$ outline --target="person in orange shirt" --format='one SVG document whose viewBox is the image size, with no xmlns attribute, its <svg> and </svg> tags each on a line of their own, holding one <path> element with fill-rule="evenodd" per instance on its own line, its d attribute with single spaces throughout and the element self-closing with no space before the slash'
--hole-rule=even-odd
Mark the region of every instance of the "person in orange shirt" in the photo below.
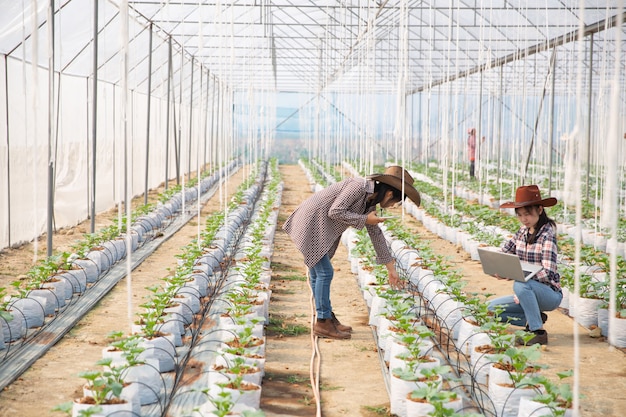
<svg viewBox="0 0 626 417">
<path fill-rule="evenodd" d="M 471 179 L 475 178 L 475 165 L 476 143 L 476 129 L 471 127 L 468 131 L 468 137 L 467 142 L 469 158 L 470 163 L 469 174 Z"/>
</svg>

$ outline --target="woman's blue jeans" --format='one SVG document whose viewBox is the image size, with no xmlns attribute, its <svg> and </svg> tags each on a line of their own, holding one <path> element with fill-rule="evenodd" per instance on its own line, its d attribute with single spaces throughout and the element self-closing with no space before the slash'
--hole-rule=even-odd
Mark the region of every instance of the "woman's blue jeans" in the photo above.
<svg viewBox="0 0 626 417">
<path fill-rule="evenodd" d="M 542 328 L 541 312 L 554 310 L 560 305 L 562 298 L 562 292 L 556 291 L 549 286 L 532 279 L 526 282 L 521 282 L 515 281 L 513 287 L 514 292 L 519 300 L 519 304 L 515 304 L 513 295 L 505 296 L 497 298 L 491 301 L 488 308 L 491 310 L 497 305 L 505 309 L 499 314 L 504 322 L 509 321 L 512 325 L 523 326 L 528 325 L 529 330 L 534 331 Z"/>
<path fill-rule="evenodd" d="M 334 270 L 328 255 L 325 255 L 318 263 L 311 268 L 309 268 L 310 282 L 315 301 L 317 316 L 318 319 L 322 319 L 331 318 L 332 314 L 332 309 L 330 299 L 330 286 L 334 274 Z"/>
</svg>

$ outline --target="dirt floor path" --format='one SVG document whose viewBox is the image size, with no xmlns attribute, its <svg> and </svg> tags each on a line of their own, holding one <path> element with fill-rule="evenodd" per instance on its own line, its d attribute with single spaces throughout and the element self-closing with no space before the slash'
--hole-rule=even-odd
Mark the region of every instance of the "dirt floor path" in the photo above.
<svg viewBox="0 0 626 417">
<path fill-rule="evenodd" d="M 268 329 L 266 374 L 262 392 L 262 409 L 270 416 L 316 416 L 316 402 L 310 382 L 310 366 L 312 355 L 312 342 L 308 331 L 312 309 L 302 257 L 281 229 L 283 222 L 299 203 L 312 193 L 300 167 L 293 165 L 280 165 L 280 171 L 285 185 L 272 263 L 273 270 L 272 297 L 270 306 L 271 324 Z M 325 417 L 346 416 L 388 416 L 389 399 L 384 382 L 372 332 L 368 324 L 368 312 L 350 269 L 345 248 L 341 245 L 333 262 L 336 272 L 332 287 L 333 304 L 339 319 L 355 328 L 353 339 L 346 341 L 320 340 L 319 347 L 321 355 L 320 384 L 321 415 Z M 43 415 L 62 416 L 49 411 L 56 405 L 76 397 L 82 381 L 77 375 L 80 371 L 92 368 L 107 344 L 106 335 L 113 330 L 123 330 L 128 323 L 126 280 L 122 280 L 110 294 L 65 337 L 16 381 L 0 393 L 0 416 L 38 417 Z M 609 347 L 605 341 L 589 337 L 586 330 L 576 325 L 563 311 L 550 312 L 546 327 L 550 336 L 550 343 L 542 352 L 542 363 L 550 366 L 549 373 L 578 367 L 581 392 L 581 417 L 607 416 L 622 417 L 626 408 L 626 358 L 623 351 Z M 510 284 L 484 275 L 478 262 L 472 261 L 463 250 L 427 231 L 422 224 L 407 216 L 402 222 L 429 243 L 435 252 L 446 256 L 454 267 L 459 269 L 468 281 L 467 291 L 491 292 L 499 296 L 511 292 Z M 197 235 L 198 222 L 193 220 L 168 240 L 132 274 L 133 310 L 137 311 L 148 286 L 159 282 L 176 263 L 175 255 Z M 7 286 L 13 280 L 26 273 L 32 260 L 32 246 L 0 252 L 0 286 Z M 58 245 L 68 247 L 84 233 L 85 224 L 54 236 Z M 230 179 L 225 194 L 230 196 L 242 181 L 247 171 L 241 170 Z M 220 198 L 216 194 L 203 208 L 202 215 L 221 209 Z M 575 364 L 574 329 L 580 333 L 579 344 L 580 361 Z"/>
<path fill-rule="evenodd" d="M 310 371 L 314 344 L 308 331 L 310 326 L 313 309 L 302 256 L 282 229 L 282 225 L 288 216 L 301 202 L 312 194 L 307 180 L 299 166 L 289 166 L 281 165 L 280 170 L 285 185 L 283 193 L 272 263 L 273 273 L 270 318 L 282 322 L 285 331 L 269 331 L 267 339 L 266 378 L 263 387 L 261 408 L 270 416 L 316 416 L 316 401 L 310 381 Z M 342 340 L 318 339 L 321 362 L 319 378 L 321 410 L 324 417 L 347 416 L 374 416 L 388 409 L 389 401 L 372 332 L 368 322 L 368 311 L 354 276 L 351 272 L 346 249 L 341 244 L 333 260 L 335 275 L 331 288 L 331 298 L 335 312 L 341 321 L 353 327 L 352 340 Z M 307 333 L 296 336 L 285 335 L 295 326 L 307 329 Z"/>
<path fill-rule="evenodd" d="M 382 377 L 374 340 L 368 325 L 367 310 L 351 273 L 345 249 L 341 245 L 333 262 L 337 273 L 330 290 L 340 319 L 355 327 L 355 335 L 351 341 L 325 341 L 320 344 L 322 352 L 321 393 L 323 416 L 359 416 L 388 415 L 389 402 Z M 606 416 L 624 417 L 626 408 L 626 355 L 624 349 L 616 349 L 608 345 L 603 338 L 591 338 L 588 330 L 575 323 L 563 309 L 549 313 L 549 319 L 545 326 L 549 334 L 549 345 L 543 347 L 540 363 L 549 366 L 543 371 L 557 380 L 556 373 L 572 369 L 577 370 L 580 393 L 580 417 Z M 274 404 L 275 398 L 264 391 L 263 409 L 276 416 L 309 416 L 306 410 L 313 400 L 307 374 L 311 354 L 308 334 L 295 337 L 268 338 L 269 361 L 276 385 L 283 388 L 275 395 L 282 407 Z M 302 258 L 282 231 L 276 233 L 276 247 L 273 260 L 275 277 L 271 310 L 274 315 L 284 317 L 287 322 L 307 326 L 311 323 L 308 290 L 302 280 L 306 272 L 302 264 Z M 512 283 L 484 275 L 480 263 L 474 260 L 460 247 L 440 238 L 425 228 L 422 223 L 407 214 L 402 223 L 428 242 L 435 253 L 445 256 L 451 267 L 460 271 L 467 281 L 466 292 L 491 293 L 495 297 L 512 293 Z M 297 167 L 281 166 L 285 187 L 279 220 L 279 227 L 300 202 L 310 194 L 303 179 L 296 183 L 300 174 Z M 298 408 L 296 401 L 307 407 Z"/>
</svg>

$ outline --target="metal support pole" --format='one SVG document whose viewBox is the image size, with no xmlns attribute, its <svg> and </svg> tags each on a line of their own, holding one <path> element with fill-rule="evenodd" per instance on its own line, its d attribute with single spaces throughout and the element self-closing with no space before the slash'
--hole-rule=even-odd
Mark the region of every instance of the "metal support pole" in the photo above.
<svg viewBox="0 0 626 417">
<path fill-rule="evenodd" d="M 151 109 L 152 72 L 153 52 L 152 50 L 153 38 L 153 24 L 151 21 L 149 29 L 149 43 L 148 66 L 148 80 L 147 103 L 146 130 L 146 145 L 145 168 L 144 198 L 144 205 L 147 205 L 148 201 L 149 175 L 149 162 L 150 140 L 150 131 Z"/>
<path fill-rule="evenodd" d="M 498 115 L 497 136 L 497 154 L 498 162 L 497 166 L 496 185 L 500 191 L 500 184 L 502 161 L 502 128 L 503 118 L 502 116 L 504 104 L 503 97 L 503 67 L 500 67 L 500 88 L 499 86 L 500 103 Z"/>
<path fill-rule="evenodd" d="M 47 198 L 47 256 L 50 257 L 53 252 L 53 228 L 54 206 L 54 187 L 55 165 L 52 149 L 54 130 L 54 65 L 55 47 L 54 0 L 50 0 L 48 11 L 48 24 L 49 29 L 48 33 L 49 39 L 49 50 L 48 63 L 49 67 L 48 74 L 49 78 L 48 113 L 48 165 Z"/>
<path fill-rule="evenodd" d="M 210 90 L 209 85 L 210 87 L 210 70 L 207 70 L 206 89 L 206 98 L 205 113 L 203 119 L 204 132 L 203 147 L 203 158 L 202 171 L 206 170 L 207 162 L 207 146 L 208 126 L 209 96 Z"/>
<path fill-rule="evenodd" d="M 97 122 L 98 96 L 97 92 L 98 76 L 98 17 L 99 19 L 98 8 L 99 2 L 94 0 L 93 19 L 93 45 L 92 62 L 93 66 L 92 93 L 92 151 L 91 160 L 92 164 L 91 183 L 90 218 L 90 233 L 95 233 L 96 201 L 96 190 L 97 180 L 96 176 L 97 150 Z"/>
<path fill-rule="evenodd" d="M 550 145 L 549 150 L 549 196 L 552 192 L 552 180 L 553 160 L 554 146 L 555 116 L 555 86 L 556 78 L 555 74 L 556 70 L 556 55 L 557 51 L 555 46 L 554 51 L 555 58 L 552 62 L 551 71 L 552 71 L 551 78 L 551 88 L 550 119 L 549 124 L 550 128 L 549 137 L 549 141 Z"/>
<path fill-rule="evenodd" d="M 191 173 L 192 139 L 193 113 L 194 115 L 193 108 L 193 103 L 194 81 L 194 64 L 193 66 L 194 60 L 192 56 L 191 61 L 191 70 L 190 91 L 189 114 L 189 135 L 188 156 L 187 163 L 188 161 L 187 178 L 188 182 L 191 178 Z"/>
<path fill-rule="evenodd" d="M 11 246 L 11 184 L 10 177 L 11 179 L 10 160 L 11 162 L 10 153 L 10 131 L 9 126 L 10 122 L 9 117 L 9 111 L 8 76 L 8 68 L 7 55 L 3 55 L 4 59 L 5 91 L 5 105 L 6 127 L 6 170 L 7 192 L 6 204 L 7 216 L 7 230 L 8 246 Z"/>
<path fill-rule="evenodd" d="M 177 135 L 175 139 L 176 147 L 175 145 L 176 157 L 176 181 L 177 185 L 180 185 L 181 167 L 182 145 L 182 106 L 183 84 L 184 57 L 184 53 L 181 52 L 181 58 L 179 84 L 179 94 L 178 103 L 179 107 L 178 118 L 178 123 L 175 129 Z"/>
<path fill-rule="evenodd" d="M 172 117 L 171 106 L 171 91 L 172 69 L 172 41 L 171 36 L 168 39 L 168 67 L 167 90 L 167 99 L 166 122 L 166 139 L 165 150 L 166 148 L 165 157 L 165 178 L 164 182 L 165 186 L 164 186 L 166 191 L 168 189 L 169 175 L 169 152 L 170 130 L 170 118 Z"/>
<path fill-rule="evenodd" d="M 482 166 L 481 159 L 481 145 L 482 141 L 481 139 L 483 135 L 482 130 L 482 106 L 483 84 L 483 76 L 484 72 L 482 70 L 480 73 L 479 104 L 478 111 L 478 119 L 476 124 L 475 143 L 476 148 L 475 151 L 475 163 L 476 167 L 475 168 L 476 172 L 480 173 L 481 167 Z M 479 183 L 482 184 L 481 175 L 478 175 Z"/>
<path fill-rule="evenodd" d="M 211 98 L 211 144 L 210 148 L 211 156 L 211 170 L 214 172 L 217 165 L 216 152 L 216 148 L 214 144 L 216 141 L 216 129 L 215 125 L 217 109 L 216 108 L 218 89 L 216 86 L 216 80 L 214 76 L 213 81 L 213 86 Z"/>
<path fill-rule="evenodd" d="M 592 32 L 590 36 L 589 61 L 588 86 L 588 108 L 587 119 L 588 119 L 586 135 L 587 149 L 587 162 L 586 167 L 587 171 L 586 180 L 586 201 L 588 202 L 590 198 L 590 188 L 591 166 L 591 137 L 592 115 L 592 97 L 593 91 L 592 87 L 593 73 L 593 57 L 594 35 Z"/>
<path fill-rule="evenodd" d="M 218 107 L 217 126 L 216 130 L 217 130 L 215 145 L 216 149 L 216 155 L 220 154 L 219 153 L 218 144 L 223 133 L 224 129 L 224 120 L 223 111 L 224 105 L 223 100 L 223 90 L 222 92 L 223 87 L 219 84 L 218 91 L 219 95 L 218 96 Z M 217 160 L 219 165 L 219 157 Z"/>
</svg>

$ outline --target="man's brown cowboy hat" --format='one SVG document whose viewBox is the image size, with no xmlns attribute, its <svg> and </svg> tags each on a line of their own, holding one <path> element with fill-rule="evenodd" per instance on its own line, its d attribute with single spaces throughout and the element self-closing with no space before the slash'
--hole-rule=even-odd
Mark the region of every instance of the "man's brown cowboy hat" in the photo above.
<svg viewBox="0 0 626 417">
<path fill-rule="evenodd" d="M 405 170 L 402 167 L 394 165 L 386 168 L 383 174 L 373 174 L 368 176 L 367 178 L 384 183 L 400 191 L 404 191 L 404 196 L 407 196 L 419 207 L 421 199 L 419 192 L 413 187 L 414 180 L 410 174 Z"/>
<path fill-rule="evenodd" d="M 506 202 L 500 205 L 500 208 L 515 208 L 540 205 L 544 207 L 550 207 L 557 204 L 557 199 L 553 197 L 549 197 L 545 199 L 542 199 L 538 185 L 529 185 L 527 186 L 521 186 L 517 188 L 515 200 L 514 202 Z"/>
</svg>

